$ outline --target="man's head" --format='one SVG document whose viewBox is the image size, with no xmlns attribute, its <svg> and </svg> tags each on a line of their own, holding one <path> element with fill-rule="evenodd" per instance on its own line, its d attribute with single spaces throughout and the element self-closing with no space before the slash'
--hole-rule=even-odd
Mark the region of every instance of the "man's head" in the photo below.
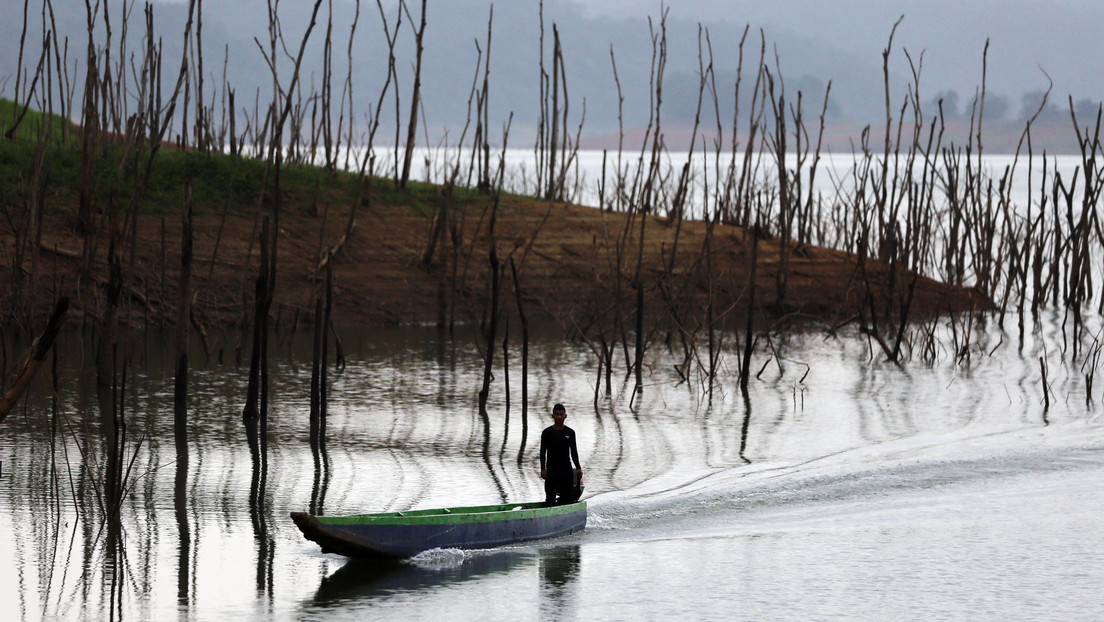
<svg viewBox="0 0 1104 622">
<path fill-rule="evenodd" d="M 566 409 L 562 404 L 556 403 L 552 410 L 552 416 L 556 424 L 562 424 L 566 417 Z"/>
</svg>

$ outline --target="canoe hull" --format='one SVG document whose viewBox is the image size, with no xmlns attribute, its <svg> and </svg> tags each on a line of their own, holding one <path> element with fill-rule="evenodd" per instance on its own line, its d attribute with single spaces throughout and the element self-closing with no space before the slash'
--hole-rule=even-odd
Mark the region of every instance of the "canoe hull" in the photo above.
<svg viewBox="0 0 1104 622">
<path fill-rule="evenodd" d="M 418 511 L 407 513 L 394 513 L 332 517 L 318 517 L 300 512 L 292 513 L 291 517 L 307 539 L 318 543 L 324 552 L 336 553 L 355 558 L 398 558 L 409 557 L 433 548 L 458 548 L 467 549 L 488 548 L 528 541 L 562 536 L 582 530 L 586 524 L 586 501 L 567 505 L 549 506 L 543 503 L 534 503 Z"/>
</svg>

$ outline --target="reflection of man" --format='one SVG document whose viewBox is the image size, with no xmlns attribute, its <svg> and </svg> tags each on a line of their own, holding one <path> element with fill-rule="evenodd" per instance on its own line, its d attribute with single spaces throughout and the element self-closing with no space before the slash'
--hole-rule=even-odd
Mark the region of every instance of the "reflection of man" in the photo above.
<svg viewBox="0 0 1104 622">
<path fill-rule="evenodd" d="M 559 546 L 551 548 L 539 548 L 538 559 L 540 582 L 540 619 L 579 619 L 583 618 L 577 610 L 580 597 L 578 590 L 580 559 L 580 548 L 576 546 Z"/>
<path fill-rule="evenodd" d="M 561 404 L 556 404 L 552 411 L 553 425 L 544 429 L 541 436 L 540 453 L 541 476 L 545 481 L 546 503 L 553 504 L 574 503 L 582 493 L 582 472 L 576 444 L 575 432 L 564 424 L 566 417 L 565 407 Z M 574 461 L 575 470 L 571 469 Z"/>
</svg>

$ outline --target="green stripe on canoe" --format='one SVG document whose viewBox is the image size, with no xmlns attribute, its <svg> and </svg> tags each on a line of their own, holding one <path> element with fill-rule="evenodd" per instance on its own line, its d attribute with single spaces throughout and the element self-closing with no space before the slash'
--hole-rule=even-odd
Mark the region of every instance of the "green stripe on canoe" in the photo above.
<svg viewBox="0 0 1104 622">
<path fill-rule="evenodd" d="M 587 503 L 583 501 L 572 504 L 547 506 L 543 503 L 523 503 L 419 510 L 343 516 L 318 516 L 316 520 L 325 525 L 426 525 L 495 522 L 569 514 L 585 509 Z"/>
</svg>

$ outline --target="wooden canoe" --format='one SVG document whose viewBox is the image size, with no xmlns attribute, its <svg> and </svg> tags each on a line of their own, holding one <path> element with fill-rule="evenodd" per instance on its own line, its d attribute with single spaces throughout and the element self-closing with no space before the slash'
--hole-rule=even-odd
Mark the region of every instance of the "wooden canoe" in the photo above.
<svg viewBox="0 0 1104 622">
<path fill-rule="evenodd" d="M 292 512 L 291 518 L 306 538 L 319 544 L 325 553 L 336 553 L 353 558 L 405 558 L 434 548 L 489 548 L 527 541 L 562 536 L 582 530 L 586 526 L 587 506 L 585 500 L 571 504 L 551 505 L 541 502 L 446 508 L 341 516 L 314 516 L 304 512 Z"/>
</svg>

